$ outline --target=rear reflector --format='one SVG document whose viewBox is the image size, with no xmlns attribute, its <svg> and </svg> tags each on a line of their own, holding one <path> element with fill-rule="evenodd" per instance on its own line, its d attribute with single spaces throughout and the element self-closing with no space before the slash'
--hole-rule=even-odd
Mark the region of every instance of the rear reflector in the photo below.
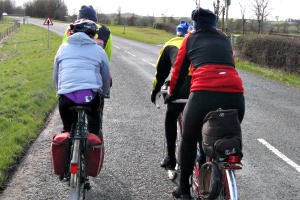
<svg viewBox="0 0 300 200">
<path fill-rule="evenodd" d="M 240 156 L 229 156 L 228 163 L 241 163 L 241 161 L 242 157 Z"/>
<path fill-rule="evenodd" d="M 76 163 L 71 163 L 71 170 L 70 170 L 72 174 L 76 174 L 78 170 L 78 164 Z"/>
</svg>

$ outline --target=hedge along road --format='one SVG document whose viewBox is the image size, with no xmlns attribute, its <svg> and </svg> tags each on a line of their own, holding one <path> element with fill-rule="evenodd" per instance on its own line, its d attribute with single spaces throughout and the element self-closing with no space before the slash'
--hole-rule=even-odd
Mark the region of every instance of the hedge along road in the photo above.
<svg viewBox="0 0 300 200">
<path fill-rule="evenodd" d="M 172 199 L 170 194 L 174 187 L 173 183 L 167 180 L 165 171 L 159 168 L 159 164 L 162 158 L 164 131 L 163 123 L 164 117 L 164 110 L 156 110 L 154 105 L 150 101 L 150 94 L 155 73 L 155 65 L 161 46 L 147 44 L 114 36 L 111 69 L 113 80 L 113 86 L 111 92 L 111 99 L 106 100 L 104 112 L 104 136 L 106 151 L 104 165 L 99 177 L 91 179 L 92 189 L 88 194 L 89 199 Z M 244 168 L 237 173 L 237 177 L 240 199 L 300 199 L 299 143 L 300 119 L 300 91 L 260 77 L 239 70 L 244 83 L 246 102 L 246 114 L 242 125 L 243 131 L 244 156 L 243 160 Z M 51 116 L 47 125 L 29 150 L 9 182 L 5 191 L 0 195 L 0 199 L 66 199 L 68 194 L 68 188 L 64 182 L 60 182 L 52 172 L 49 156 L 50 138 L 61 130 L 62 127 L 57 108 Z M 62 35 L 65 29 L 65 24 L 55 23 L 50 30 Z M 30 19 L 30 23 L 41 25 L 42 20 Z"/>
</svg>

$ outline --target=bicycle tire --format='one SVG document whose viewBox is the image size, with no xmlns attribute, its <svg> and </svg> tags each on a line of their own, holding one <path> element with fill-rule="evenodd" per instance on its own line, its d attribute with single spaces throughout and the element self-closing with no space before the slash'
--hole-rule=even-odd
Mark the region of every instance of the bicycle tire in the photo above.
<svg viewBox="0 0 300 200">
<path fill-rule="evenodd" d="M 180 146 L 182 138 L 182 114 L 180 114 L 177 120 L 177 135 L 176 140 L 175 153 L 177 164 L 180 165 L 179 163 L 180 159 L 179 153 L 180 151 Z"/>
<path fill-rule="evenodd" d="M 227 199 L 234 200 L 238 200 L 238 192 L 236 183 L 235 174 L 234 170 L 226 169 L 225 169 L 223 173 L 224 173 L 223 177 L 224 177 L 223 191 L 222 193 L 223 197 L 227 197 L 223 199 Z M 222 200 L 221 198 L 220 200 Z"/>
<path fill-rule="evenodd" d="M 199 200 L 201 195 L 201 189 L 200 191 L 199 180 L 200 182 L 199 177 L 200 167 L 200 163 L 199 159 L 196 159 L 196 161 L 194 167 L 192 176 L 190 178 L 190 191 L 192 199 L 197 200 Z"/>
<path fill-rule="evenodd" d="M 78 166 L 77 173 L 75 174 L 70 174 L 70 187 L 69 200 L 79 200 L 83 199 L 81 197 L 82 191 L 81 193 L 82 188 L 81 179 L 81 167 L 82 169 L 81 159 L 80 142 L 79 140 L 75 140 L 73 145 L 72 146 L 72 151 L 71 155 L 72 157 L 71 164 L 73 160 L 76 159 Z M 71 165 L 70 166 L 71 168 Z"/>
</svg>

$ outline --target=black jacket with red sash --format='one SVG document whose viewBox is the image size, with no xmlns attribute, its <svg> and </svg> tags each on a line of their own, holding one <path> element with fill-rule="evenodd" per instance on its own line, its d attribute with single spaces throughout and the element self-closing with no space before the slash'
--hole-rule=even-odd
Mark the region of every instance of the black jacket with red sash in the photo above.
<svg viewBox="0 0 300 200">
<path fill-rule="evenodd" d="M 244 92 L 241 79 L 238 74 L 235 68 L 235 61 L 234 61 L 232 48 L 229 39 L 222 33 L 213 28 L 210 28 L 205 30 L 199 30 L 186 36 L 178 53 L 172 74 L 170 84 L 170 93 L 173 99 L 176 99 L 177 93 L 187 74 L 191 65 L 192 78 L 191 85 L 191 92 L 201 90 L 221 92 L 234 92 L 242 93 Z"/>
</svg>

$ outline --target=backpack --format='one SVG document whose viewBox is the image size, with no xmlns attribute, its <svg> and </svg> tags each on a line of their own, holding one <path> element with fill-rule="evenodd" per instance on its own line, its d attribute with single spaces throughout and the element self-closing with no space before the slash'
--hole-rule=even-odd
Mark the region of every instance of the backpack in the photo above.
<svg viewBox="0 0 300 200">
<path fill-rule="evenodd" d="M 220 108 L 219 110 L 209 112 L 206 116 L 203 121 L 202 134 L 202 146 L 205 153 L 208 156 L 216 158 L 225 158 L 231 155 L 242 154 L 242 137 L 240 123 L 238 117 L 238 112 L 236 109 L 232 109 L 224 110 Z"/>
</svg>

